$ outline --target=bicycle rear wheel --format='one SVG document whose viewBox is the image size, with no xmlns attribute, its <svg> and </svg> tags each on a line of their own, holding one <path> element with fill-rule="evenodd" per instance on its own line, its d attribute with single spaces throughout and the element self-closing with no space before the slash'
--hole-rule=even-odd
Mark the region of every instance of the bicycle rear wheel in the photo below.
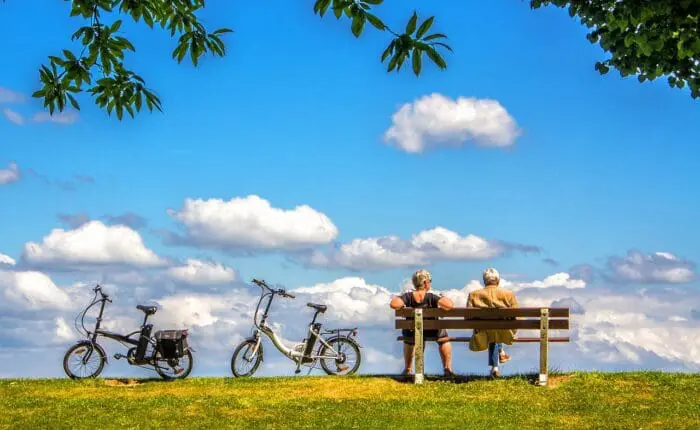
<svg viewBox="0 0 700 430">
<path fill-rule="evenodd" d="M 361 355 L 359 345 L 352 340 L 344 337 L 336 337 L 327 341 L 331 348 L 324 345 L 321 351 L 320 355 L 325 356 L 335 356 L 338 358 L 321 358 L 321 366 L 326 373 L 330 375 L 349 375 L 353 374 L 359 369 L 361 362 Z"/>
<path fill-rule="evenodd" d="M 157 373 L 165 380 L 184 379 L 189 375 L 193 367 L 193 357 L 190 350 L 186 350 L 186 354 L 179 358 L 174 358 L 167 359 L 161 356 L 160 351 L 156 351 L 154 359 L 154 367 Z"/>
<path fill-rule="evenodd" d="M 248 377 L 253 375 L 258 368 L 263 358 L 263 350 L 262 343 L 259 344 L 254 356 L 253 351 L 257 342 L 252 339 L 248 339 L 237 346 L 232 356 L 231 365 L 231 369 L 234 376 L 239 377 Z"/>
<path fill-rule="evenodd" d="M 65 373 L 72 379 L 81 379 L 97 377 L 101 373 L 104 368 L 106 360 L 105 355 L 102 349 L 99 345 L 85 341 L 72 346 L 64 355 L 63 366 Z"/>
</svg>

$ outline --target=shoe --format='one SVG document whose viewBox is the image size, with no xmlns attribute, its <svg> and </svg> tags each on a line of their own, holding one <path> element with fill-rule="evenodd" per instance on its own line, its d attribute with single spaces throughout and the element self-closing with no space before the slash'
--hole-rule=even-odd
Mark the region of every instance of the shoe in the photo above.
<svg viewBox="0 0 700 430">
<path fill-rule="evenodd" d="M 493 369 L 491 371 L 491 376 L 495 378 L 496 378 L 500 377 L 500 373 L 499 370 Z"/>
<path fill-rule="evenodd" d="M 499 355 L 499 361 L 500 363 L 504 363 L 508 362 L 511 358 L 509 355 L 504 352 Z"/>
<path fill-rule="evenodd" d="M 401 373 L 400 375 L 403 376 L 411 376 L 413 373 L 407 369 L 404 369 Z"/>
<path fill-rule="evenodd" d="M 444 377 L 452 378 L 456 376 L 456 375 L 451 369 L 447 368 L 445 368 L 444 371 Z"/>
</svg>

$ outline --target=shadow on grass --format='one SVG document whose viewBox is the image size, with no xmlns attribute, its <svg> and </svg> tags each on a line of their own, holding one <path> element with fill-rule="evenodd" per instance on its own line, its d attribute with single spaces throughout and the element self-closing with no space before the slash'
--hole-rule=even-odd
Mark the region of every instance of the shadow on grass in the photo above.
<svg viewBox="0 0 700 430">
<path fill-rule="evenodd" d="M 496 378 L 489 375 L 481 375 L 469 374 L 465 375 L 455 374 L 454 376 L 432 375 L 424 374 L 424 381 L 435 382 L 441 382 L 457 384 L 484 381 L 509 380 L 518 380 L 525 381 L 532 385 L 539 385 L 539 373 L 534 372 L 532 373 L 524 373 L 502 376 Z M 369 378 L 387 378 L 402 383 L 414 383 L 414 375 L 378 374 L 366 374 L 357 376 Z M 553 369 L 549 371 L 549 377 L 550 381 L 554 378 L 558 378 L 563 376 L 567 376 L 558 369 Z"/>
</svg>

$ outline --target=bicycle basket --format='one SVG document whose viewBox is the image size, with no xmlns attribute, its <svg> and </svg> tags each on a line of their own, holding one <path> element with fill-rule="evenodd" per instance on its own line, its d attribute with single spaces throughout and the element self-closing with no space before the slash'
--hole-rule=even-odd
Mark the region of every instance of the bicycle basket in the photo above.
<svg viewBox="0 0 700 430">
<path fill-rule="evenodd" d="M 180 358 L 185 355 L 185 353 L 188 347 L 187 338 L 187 330 L 162 330 L 155 333 L 155 337 L 158 351 L 162 357 L 167 359 Z"/>
</svg>

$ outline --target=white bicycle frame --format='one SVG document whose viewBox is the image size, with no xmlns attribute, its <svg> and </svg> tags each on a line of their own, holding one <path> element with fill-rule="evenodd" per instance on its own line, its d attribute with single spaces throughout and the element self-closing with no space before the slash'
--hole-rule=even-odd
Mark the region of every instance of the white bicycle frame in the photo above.
<svg viewBox="0 0 700 430">
<path fill-rule="evenodd" d="M 280 294 L 280 292 L 276 292 L 264 284 L 262 285 L 258 284 L 262 290 L 262 294 L 257 306 L 254 316 L 254 325 L 256 329 L 254 335 L 255 345 L 251 352 L 251 358 L 256 356 L 260 347 L 262 338 L 261 333 L 267 336 L 276 348 L 284 355 L 296 363 L 298 373 L 300 365 L 305 364 L 313 366 L 318 359 L 324 359 L 339 360 L 343 357 L 337 353 L 330 355 L 322 355 L 314 354 L 312 349 L 307 348 L 308 341 L 314 343 L 312 348 L 316 348 L 316 341 L 319 341 L 328 350 L 333 351 L 333 347 L 328 342 L 322 335 L 337 333 L 338 337 L 342 331 L 354 331 L 354 329 L 343 329 L 333 330 L 322 333 L 320 330 L 321 324 L 315 322 L 320 312 L 318 308 L 309 326 L 308 335 L 305 342 L 301 342 L 296 344 L 292 347 L 287 346 L 283 341 L 266 322 L 274 294 Z M 269 295 L 268 301 L 259 324 L 257 318 L 263 299 Z M 293 298 L 295 297 L 285 292 L 281 294 Z M 303 363 L 304 358 L 310 360 L 308 363 Z M 320 347 L 316 350 L 320 351 L 323 347 Z M 305 350 L 310 350 L 306 355 Z"/>
</svg>

